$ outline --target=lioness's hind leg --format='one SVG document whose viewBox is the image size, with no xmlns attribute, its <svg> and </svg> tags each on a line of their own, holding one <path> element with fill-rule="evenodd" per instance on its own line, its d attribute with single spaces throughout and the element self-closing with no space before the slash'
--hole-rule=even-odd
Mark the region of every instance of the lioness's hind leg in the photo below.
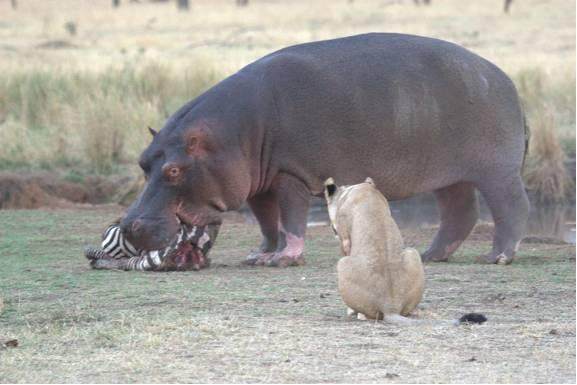
<svg viewBox="0 0 577 385">
<path fill-rule="evenodd" d="M 374 290 L 374 282 L 367 282 L 371 276 L 371 272 L 367 265 L 365 260 L 361 257 L 342 257 L 337 264 L 338 288 L 341 296 L 346 305 L 354 310 L 358 315 L 363 314 L 370 319 L 377 319 L 380 311 L 380 307 L 382 300 Z"/>
<path fill-rule="evenodd" d="M 405 305 L 402 310 L 401 314 L 406 315 L 412 312 L 420 302 L 422 298 L 424 290 L 424 268 L 419 254 L 417 250 L 413 248 L 407 248 L 403 250 L 403 260 L 405 264 L 405 272 L 406 274 L 405 281 L 408 286 L 406 296 Z"/>
</svg>

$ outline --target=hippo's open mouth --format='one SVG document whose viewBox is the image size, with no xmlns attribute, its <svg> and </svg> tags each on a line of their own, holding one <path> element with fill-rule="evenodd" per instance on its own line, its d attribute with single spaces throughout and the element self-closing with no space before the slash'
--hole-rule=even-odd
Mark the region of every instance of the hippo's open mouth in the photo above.
<svg viewBox="0 0 577 385">
<path fill-rule="evenodd" d="M 198 270 L 210 266 L 210 261 L 207 256 L 220 225 L 196 226 L 191 226 L 179 221 L 180 225 L 180 229 L 175 238 L 171 241 L 167 247 L 159 250 L 141 251 L 140 257 L 145 258 L 158 266 L 164 264 L 167 268 L 172 267 L 178 270 Z"/>
<path fill-rule="evenodd" d="M 84 254 L 90 261 L 91 266 L 96 269 L 148 270 L 158 271 L 175 270 L 199 270 L 210 265 L 208 254 L 218 234 L 220 223 L 203 226 L 192 226 L 179 221 L 179 229 L 176 235 L 165 248 L 154 250 L 138 250 L 124 238 L 117 223 L 109 226 L 103 235 L 102 248 L 87 247 Z"/>
</svg>

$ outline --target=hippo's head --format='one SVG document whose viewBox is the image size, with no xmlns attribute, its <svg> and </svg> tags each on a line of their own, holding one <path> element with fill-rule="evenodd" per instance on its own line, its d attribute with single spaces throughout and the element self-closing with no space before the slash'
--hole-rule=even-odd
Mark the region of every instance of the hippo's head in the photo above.
<svg viewBox="0 0 577 385">
<path fill-rule="evenodd" d="M 227 135 L 224 125 L 213 119 L 194 119 L 185 111 L 176 113 L 158 133 L 151 129 L 153 139 L 150 145 L 143 151 L 139 163 L 144 172 L 147 183 L 143 191 L 138 198 L 131 206 L 121 224 L 122 232 L 130 242 L 140 249 L 156 250 L 165 247 L 176 235 L 182 223 L 188 226 L 200 226 L 220 224 L 222 212 L 239 208 L 248 195 L 250 187 L 250 175 L 242 148 L 234 135 Z"/>
</svg>

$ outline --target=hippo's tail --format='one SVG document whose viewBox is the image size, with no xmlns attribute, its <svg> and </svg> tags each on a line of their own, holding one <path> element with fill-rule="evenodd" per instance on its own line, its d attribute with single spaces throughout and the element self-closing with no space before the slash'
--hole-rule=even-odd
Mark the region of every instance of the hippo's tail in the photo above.
<svg viewBox="0 0 577 385">
<path fill-rule="evenodd" d="M 523 116 L 524 134 L 525 146 L 521 170 L 524 170 L 525 165 L 527 156 L 529 149 L 529 145 L 531 134 L 530 128 L 527 121 L 525 112 L 523 112 Z"/>
</svg>

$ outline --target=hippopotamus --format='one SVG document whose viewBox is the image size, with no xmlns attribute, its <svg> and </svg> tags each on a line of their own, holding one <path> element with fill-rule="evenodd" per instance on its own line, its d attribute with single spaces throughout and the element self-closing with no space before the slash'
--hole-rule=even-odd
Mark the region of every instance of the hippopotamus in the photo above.
<svg viewBox="0 0 577 385">
<path fill-rule="evenodd" d="M 492 250 L 481 257 L 487 263 L 511 263 L 522 237 L 528 216 L 529 204 L 521 176 L 528 140 L 528 130 L 515 86 L 508 76 L 494 64 L 458 45 L 432 38 L 390 33 L 372 33 L 291 46 L 272 53 L 244 67 L 183 106 L 169 118 L 159 132 L 152 130 L 153 140 L 143 152 L 139 162 L 147 180 L 146 186 L 121 223 L 123 234 L 140 249 L 159 249 L 173 238 L 181 223 L 198 226 L 220 223 L 223 212 L 239 209 L 246 201 L 258 221 L 264 239 L 260 247 L 249 253 L 245 263 L 255 265 L 286 266 L 302 264 L 308 207 L 311 195 L 322 196 L 325 180 L 331 176 L 338 184 L 355 184 L 370 176 L 382 194 L 389 200 L 399 200 L 424 192 L 434 192 L 439 205 L 441 225 L 430 247 L 421 255 L 424 261 L 446 261 L 470 233 L 478 218 L 478 189 L 490 207 L 495 226 Z"/>
</svg>

